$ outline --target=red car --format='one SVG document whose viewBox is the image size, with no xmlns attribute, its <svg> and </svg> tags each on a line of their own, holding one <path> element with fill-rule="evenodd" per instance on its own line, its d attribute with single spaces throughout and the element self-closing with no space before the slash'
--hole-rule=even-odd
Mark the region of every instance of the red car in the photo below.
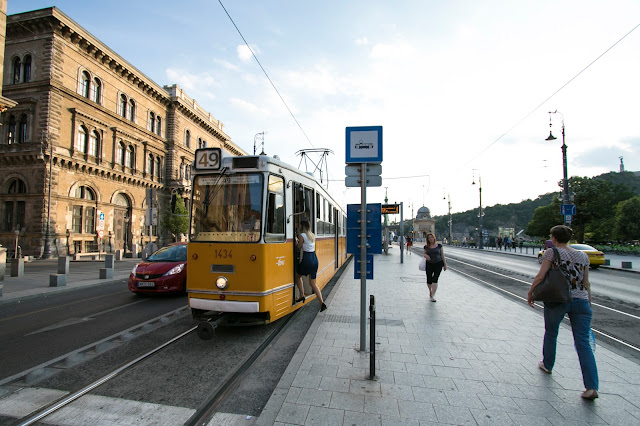
<svg viewBox="0 0 640 426">
<path fill-rule="evenodd" d="M 186 291 L 186 281 L 187 243 L 175 243 L 158 250 L 152 254 L 144 261 L 136 265 L 131 272 L 128 283 L 129 290 L 135 293 L 165 293 L 182 292 Z"/>
</svg>

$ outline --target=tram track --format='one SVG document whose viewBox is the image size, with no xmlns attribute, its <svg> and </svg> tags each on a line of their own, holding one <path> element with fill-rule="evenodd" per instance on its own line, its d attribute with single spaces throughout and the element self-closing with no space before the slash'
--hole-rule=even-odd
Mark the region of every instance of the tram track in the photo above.
<svg viewBox="0 0 640 426">
<path fill-rule="evenodd" d="M 246 374 L 263 353 L 271 348 L 274 342 L 301 311 L 299 310 L 279 321 L 275 322 L 269 333 L 256 348 L 245 355 L 241 362 L 235 364 L 235 368 L 225 372 L 224 376 L 214 389 L 201 402 L 197 409 L 191 409 L 191 417 L 184 418 L 185 424 L 192 425 L 207 424 L 216 414 L 216 408 L 223 404 Z M 171 338 L 140 356 L 114 369 L 98 379 L 80 389 L 74 391 L 35 412 L 18 420 L 14 424 L 25 426 L 35 424 L 66 407 L 71 405 L 82 397 L 115 379 L 135 366 L 139 366 L 154 356 L 160 356 L 163 351 L 178 342 L 190 336 L 200 341 L 195 335 L 197 327 L 195 325 Z M 33 372 L 30 370 L 3 381 L 4 386 L 13 387 L 24 386 L 26 377 Z M 38 366 L 37 369 L 49 368 L 60 363 L 61 359 L 56 359 L 42 366 Z M 75 354 L 68 354 L 67 358 L 74 358 Z"/>
<path fill-rule="evenodd" d="M 592 305 L 594 312 L 592 327 L 599 343 L 606 343 L 636 362 L 640 362 L 640 333 L 638 333 L 640 318 L 640 308 L 607 298 L 592 295 Z M 520 302 L 526 303 L 526 296 L 533 277 L 503 268 L 497 268 L 485 263 L 476 262 L 461 258 L 448 252 L 447 257 L 449 269 L 472 279 L 504 295 Z M 536 303 L 536 307 L 543 308 L 542 304 Z"/>
</svg>

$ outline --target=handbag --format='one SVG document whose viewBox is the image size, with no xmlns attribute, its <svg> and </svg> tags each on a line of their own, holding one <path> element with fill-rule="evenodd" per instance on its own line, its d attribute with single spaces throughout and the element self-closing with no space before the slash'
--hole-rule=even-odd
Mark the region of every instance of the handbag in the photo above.
<svg viewBox="0 0 640 426">
<path fill-rule="evenodd" d="M 426 271 L 426 258 L 423 257 L 419 263 L 419 270 L 422 271 Z"/>
<path fill-rule="evenodd" d="M 568 274 L 565 267 L 560 262 L 560 256 L 557 248 L 553 247 L 554 255 L 554 260 L 543 281 L 533 289 L 532 296 L 532 300 L 536 301 L 549 302 L 566 303 L 572 301 L 570 281 L 566 278 Z"/>
</svg>

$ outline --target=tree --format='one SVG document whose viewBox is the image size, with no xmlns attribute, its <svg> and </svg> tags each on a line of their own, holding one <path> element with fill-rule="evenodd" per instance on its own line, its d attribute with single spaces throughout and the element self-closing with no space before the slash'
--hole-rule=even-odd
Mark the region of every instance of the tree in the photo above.
<svg viewBox="0 0 640 426">
<path fill-rule="evenodd" d="M 563 220 L 560 209 L 560 202 L 558 198 L 554 197 L 550 205 L 538 207 L 534 210 L 533 218 L 527 225 L 525 232 L 527 235 L 540 237 L 541 238 L 548 238 L 550 229 L 555 226 L 563 223 Z"/>
<path fill-rule="evenodd" d="M 576 241 L 583 242 L 586 237 L 594 241 L 610 241 L 613 236 L 614 221 L 615 213 L 614 207 L 620 202 L 629 199 L 634 195 L 632 190 L 626 185 L 614 183 L 610 180 L 584 177 L 571 177 L 570 186 L 575 195 L 576 215 L 572 224 Z"/>
<path fill-rule="evenodd" d="M 640 199 L 639 195 L 617 204 L 616 208 L 614 228 L 614 234 L 615 238 L 625 241 L 636 240 L 640 239 Z"/>
<path fill-rule="evenodd" d="M 188 232 L 189 222 L 188 212 L 184 203 L 184 200 L 178 196 L 176 198 L 174 211 L 167 210 L 162 219 L 162 227 L 170 232 L 176 240 L 178 235 Z"/>
</svg>

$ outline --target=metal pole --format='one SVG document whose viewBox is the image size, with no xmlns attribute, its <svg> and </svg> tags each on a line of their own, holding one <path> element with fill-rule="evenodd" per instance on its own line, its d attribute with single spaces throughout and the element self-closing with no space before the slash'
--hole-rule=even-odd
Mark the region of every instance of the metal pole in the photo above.
<svg viewBox="0 0 640 426">
<path fill-rule="evenodd" d="M 49 259 L 51 256 L 50 233 L 50 216 L 51 194 L 52 168 L 52 164 L 53 146 L 48 134 L 46 134 L 46 139 L 50 146 L 49 167 L 48 197 L 47 208 L 47 219 L 44 246 L 42 257 L 44 259 Z"/>
<path fill-rule="evenodd" d="M 565 143 L 565 132 L 564 121 L 562 121 L 562 138 L 563 142 L 562 146 L 563 164 L 563 204 L 568 206 L 569 202 L 568 176 L 567 165 L 567 147 Z M 568 215 L 564 215 L 563 219 L 566 226 L 570 226 L 571 222 L 566 220 L 567 216 Z"/>
<path fill-rule="evenodd" d="M 448 202 L 449 222 L 449 244 L 452 244 L 453 239 L 452 234 L 452 224 L 451 209 L 450 194 L 448 194 Z"/>
<path fill-rule="evenodd" d="M 366 192 L 366 163 L 361 163 L 361 207 L 360 216 L 361 224 L 360 247 L 360 274 L 361 278 L 360 319 L 360 351 L 366 351 L 366 268 L 367 238 L 366 240 L 367 226 L 366 219 L 367 215 Z"/>
<path fill-rule="evenodd" d="M 481 180 L 481 176 L 479 176 L 479 196 L 480 200 L 479 221 L 479 234 L 480 232 L 479 241 L 479 249 L 483 249 L 483 237 L 484 239 L 483 232 L 482 219 L 483 215 L 482 208 L 482 191 Z"/>
<path fill-rule="evenodd" d="M 400 242 L 400 254 L 401 264 L 403 263 L 404 249 L 404 239 L 405 241 L 404 233 L 403 206 L 403 202 L 401 202 L 400 205 L 400 213 L 401 217 L 400 224 L 400 237 L 401 235 Z"/>
<path fill-rule="evenodd" d="M 376 315 L 375 310 L 375 300 L 374 295 L 370 295 L 370 303 L 369 307 L 370 315 L 370 377 L 369 375 L 370 380 L 373 380 L 375 376 L 375 319 Z"/>
</svg>

